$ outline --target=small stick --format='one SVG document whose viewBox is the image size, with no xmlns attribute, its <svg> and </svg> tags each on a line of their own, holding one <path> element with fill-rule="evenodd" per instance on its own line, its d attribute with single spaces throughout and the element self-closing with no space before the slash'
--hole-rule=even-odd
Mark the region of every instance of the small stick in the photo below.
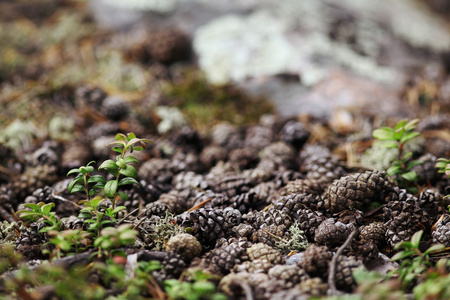
<svg viewBox="0 0 450 300">
<path fill-rule="evenodd" d="M 81 209 L 82 207 L 76 203 L 69 200 L 61 196 L 55 194 L 51 194 L 51 197 L 57 200 L 64 202 L 69 203 Z"/>
<path fill-rule="evenodd" d="M 132 211 L 126 214 L 118 223 L 119 225 L 130 216 L 140 209 L 141 208 L 137 208 Z"/>
<path fill-rule="evenodd" d="M 207 203 L 213 199 L 211 198 L 209 198 L 205 200 L 194 206 L 188 210 L 186 211 L 189 212 L 190 212 L 198 209 L 202 207 Z"/>
<path fill-rule="evenodd" d="M 330 266 L 330 270 L 328 278 L 328 286 L 329 284 L 328 296 L 337 296 L 338 294 L 335 283 L 335 277 L 337 260 L 338 258 L 342 253 L 349 245 L 353 239 L 357 231 L 356 228 L 347 238 L 344 244 L 338 248 L 337 252 L 336 252 L 331 261 Z"/>
</svg>

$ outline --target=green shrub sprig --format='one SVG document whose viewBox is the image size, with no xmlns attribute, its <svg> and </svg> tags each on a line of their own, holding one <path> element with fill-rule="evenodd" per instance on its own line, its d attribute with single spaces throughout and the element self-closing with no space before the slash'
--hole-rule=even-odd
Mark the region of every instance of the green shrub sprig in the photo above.
<svg viewBox="0 0 450 300">
<path fill-rule="evenodd" d="M 405 144 L 417 137 L 420 136 L 420 132 L 414 131 L 419 120 L 415 119 L 410 121 L 404 120 L 397 123 L 394 128 L 388 127 L 383 127 L 374 130 L 372 134 L 374 138 L 384 142 L 383 147 L 388 148 L 394 148 L 398 150 L 398 155 L 397 159 L 393 160 L 390 167 L 386 170 L 389 176 L 393 176 L 398 185 L 402 187 L 406 187 L 417 179 L 417 173 L 410 170 L 415 166 L 423 163 L 417 160 L 411 160 L 413 153 L 411 152 L 405 152 Z"/>
</svg>

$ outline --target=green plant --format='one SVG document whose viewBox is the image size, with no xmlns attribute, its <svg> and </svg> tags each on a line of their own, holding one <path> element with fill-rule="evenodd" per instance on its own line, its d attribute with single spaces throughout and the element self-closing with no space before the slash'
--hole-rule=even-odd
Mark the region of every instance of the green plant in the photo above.
<svg viewBox="0 0 450 300">
<path fill-rule="evenodd" d="M 398 150 L 398 157 L 391 162 L 391 166 L 387 169 L 387 173 L 389 176 L 393 176 L 398 185 L 402 187 L 408 187 L 408 183 L 413 183 L 417 178 L 417 174 L 410 170 L 423 162 L 416 160 L 411 160 L 413 153 L 411 152 L 405 152 L 405 144 L 417 137 L 421 134 L 418 132 L 414 131 L 419 120 L 415 119 L 410 121 L 404 120 L 397 123 L 394 128 L 388 127 L 383 127 L 374 130 L 372 134 L 374 138 L 384 142 L 382 146 L 386 148 L 394 148 Z"/>
<path fill-rule="evenodd" d="M 114 160 L 110 159 L 103 162 L 98 168 L 99 171 L 104 170 L 115 178 L 108 181 L 101 175 L 93 175 L 94 169 L 90 164 L 95 163 L 92 161 L 85 166 L 70 170 L 66 175 L 77 174 L 73 181 L 68 186 L 69 193 L 73 193 L 83 191 L 86 195 L 86 200 L 89 202 L 95 194 L 100 193 L 100 197 L 104 196 L 112 202 L 113 210 L 119 197 L 126 202 L 128 195 L 124 192 L 118 190 L 120 186 L 132 184 L 140 185 L 136 180 L 137 172 L 132 163 L 140 163 L 134 156 L 130 155 L 133 151 L 141 151 L 146 148 L 146 143 L 151 143 L 151 140 L 137 138 L 133 132 L 126 135 L 120 133 L 115 136 L 116 141 L 109 144 L 108 146 L 113 146 L 112 150 L 119 153 Z M 94 184 L 90 189 L 90 184 Z M 121 178 L 122 175 L 126 177 Z"/>
<path fill-rule="evenodd" d="M 117 215 L 119 211 L 126 209 L 126 206 L 118 206 L 114 208 L 110 207 L 104 207 L 102 203 L 106 200 L 100 196 L 98 196 L 90 200 L 83 200 L 78 202 L 84 206 L 80 211 L 78 217 L 84 219 L 84 223 L 89 225 L 87 230 L 97 236 L 99 236 L 101 229 L 110 225 L 114 224 Z"/>
<path fill-rule="evenodd" d="M 22 210 L 17 212 L 20 217 L 24 220 L 28 222 L 34 222 L 41 221 L 47 225 L 38 232 L 44 233 L 53 230 L 60 230 L 61 222 L 54 212 L 50 210 L 56 205 L 53 203 L 49 203 L 45 204 L 44 202 L 41 202 L 37 204 L 32 203 L 24 204 L 24 206 L 32 210 Z"/>
<path fill-rule="evenodd" d="M 164 280 L 164 285 L 170 300 L 180 299 L 192 300 L 207 299 L 220 300 L 228 298 L 223 294 L 217 291 L 216 285 L 209 281 L 210 277 L 211 276 L 198 270 L 192 275 L 193 282 L 179 281 L 181 280 L 174 279 Z"/>
<path fill-rule="evenodd" d="M 393 274 L 398 275 L 401 282 L 407 287 L 423 273 L 433 266 L 430 260 L 430 253 L 434 251 L 445 249 L 445 246 L 441 244 L 437 244 L 433 245 L 423 252 L 418 248 L 423 234 L 423 230 L 417 232 L 412 236 L 410 241 L 404 241 L 396 244 L 394 248 L 395 250 L 404 249 L 396 254 L 390 259 L 394 261 L 402 260 L 399 268 Z"/>
<path fill-rule="evenodd" d="M 117 249 L 126 245 L 133 244 L 138 233 L 135 229 L 134 231 L 129 224 L 123 224 L 116 228 L 114 227 L 109 227 L 105 228 L 101 231 L 99 236 L 94 240 L 94 246 L 98 248 L 98 256 L 104 255 L 108 257 L 111 257 L 115 255 L 123 255 L 124 253 Z"/>
<path fill-rule="evenodd" d="M 59 231 L 53 230 L 48 232 L 48 236 L 52 237 L 48 243 L 54 245 L 52 251 L 45 249 L 42 252 L 45 254 L 50 254 L 50 257 L 59 259 L 63 256 L 83 252 L 87 247 L 87 241 L 89 233 L 78 229 L 76 230 L 71 230 Z"/>
<path fill-rule="evenodd" d="M 416 299 L 450 299 L 450 277 L 448 271 L 449 263 L 449 259 L 440 259 L 436 264 L 436 268 L 430 268 L 424 275 L 424 280 L 419 284 L 413 288 L 413 293 Z"/>
<path fill-rule="evenodd" d="M 448 179 L 449 177 L 450 179 L 450 159 L 440 158 L 438 158 L 435 166 L 438 170 L 438 173 L 442 173 L 446 175 Z M 447 195 L 443 198 L 450 197 L 450 195 Z"/>
</svg>

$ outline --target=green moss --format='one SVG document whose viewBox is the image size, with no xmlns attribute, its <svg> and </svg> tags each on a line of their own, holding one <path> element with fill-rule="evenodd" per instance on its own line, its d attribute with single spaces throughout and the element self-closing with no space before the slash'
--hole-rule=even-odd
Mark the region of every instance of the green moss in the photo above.
<svg viewBox="0 0 450 300">
<path fill-rule="evenodd" d="M 252 97 L 236 87 L 232 85 L 225 85 L 217 86 L 208 83 L 200 71 L 193 69 L 186 69 L 182 71 L 181 78 L 175 82 L 167 84 L 163 89 L 163 93 L 169 100 L 173 104 L 177 106 L 185 113 L 186 117 L 200 129 L 207 129 L 219 121 L 227 121 L 233 124 L 240 125 L 258 122 L 262 115 L 273 111 L 273 105 L 264 98 L 260 97 L 258 98 Z"/>
</svg>

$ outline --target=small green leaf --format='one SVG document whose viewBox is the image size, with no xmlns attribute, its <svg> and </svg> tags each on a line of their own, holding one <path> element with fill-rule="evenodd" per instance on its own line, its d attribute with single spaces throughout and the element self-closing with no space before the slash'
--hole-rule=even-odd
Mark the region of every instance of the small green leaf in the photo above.
<svg viewBox="0 0 450 300">
<path fill-rule="evenodd" d="M 128 133 L 127 136 L 127 140 L 129 141 L 136 138 L 136 135 L 132 132 L 130 133 Z"/>
<path fill-rule="evenodd" d="M 413 171 L 408 172 L 403 174 L 401 174 L 401 177 L 405 179 L 410 182 L 412 182 L 416 180 L 417 178 L 417 173 Z"/>
<path fill-rule="evenodd" d="M 412 133 L 408 133 L 405 135 L 400 139 L 400 143 L 404 143 L 413 139 L 418 136 L 420 136 L 420 133 L 418 132 L 410 132 Z"/>
<path fill-rule="evenodd" d="M 403 161 L 405 161 L 412 157 L 413 153 L 412 152 L 408 152 L 404 154 L 403 157 Z"/>
<path fill-rule="evenodd" d="M 105 184 L 105 188 L 104 189 L 106 197 L 110 198 L 114 198 L 116 193 L 117 193 L 118 185 L 118 181 L 116 180 L 110 180 Z"/>
<path fill-rule="evenodd" d="M 117 206 L 112 212 L 114 215 L 118 213 L 119 211 L 126 210 L 126 207 L 124 206 Z"/>
<path fill-rule="evenodd" d="M 123 135 L 125 134 L 119 133 L 117 135 L 116 133 L 115 140 L 118 141 L 122 141 L 120 140 L 124 141 L 127 141 L 127 136 Z"/>
<path fill-rule="evenodd" d="M 80 184 L 77 184 L 70 189 L 69 190 L 69 191 L 71 194 L 77 192 L 83 192 L 85 191 L 85 187 L 84 186 Z"/>
<path fill-rule="evenodd" d="M 77 169 L 72 169 L 68 172 L 66 176 L 67 176 L 74 173 L 80 173 L 81 172 L 80 169 L 76 168 Z"/>
<path fill-rule="evenodd" d="M 400 165 L 394 165 L 390 167 L 389 167 L 387 171 L 388 176 L 396 175 L 401 173 L 402 171 L 402 169 Z"/>
<path fill-rule="evenodd" d="M 102 183 L 106 183 L 106 179 L 103 176 L 99 175 L 94 175 L 92 176 L 88 179 L 87 183 L 92 183 L 96 182 L 95 183 L 99 182 Z"/>
<path fill-rule="evenodd" d="M 137 177 L 137 172 L 135 168 L 131 165 L 126 165 L 126 168 L 121 169 L 120 168 L 119 173 L 125 176 L 134 178 Z"/>
<path fill-rule="evenodd" d="M 110 159 L 105 161 L 99 166 L 99 168 L 97 169 L 102 170 L 100 169 L 105 169 L 109 170 L 109 169 L 113 170 L 117 170 L 118 168 L 115 161 Z"/>
<path fill-rule="evenodd" d="M 372 134 L 374 138 L 381 140 L 394 140 L 394 132 L 391 128 L 387 127 L 381 127 L 383 128 L 375 129 Z"/>
<path fill-rule="evenodd" d="M 134 145 L 135 144 L 141 141 L 139 140 L 141 139 L 135 138 L 131 138 L 133 139 L 129 140 L 126 146 L 127 148 Z"/>
<path fill-rule="evenodd" d="M 433 245 L 427 249 L 424 253 L 424 255 L 426 255 L 434 251 L 437 251 L 442 250 L 446 248 L 445 245 L 441 244 L 435 244 Z"/>
<path fill-rule="evenodd" d="M 383 148 L 392 149 L 398 149 L 399 147 L 399 146 L 397 142 L 388 142 L 386 141 L 381 144 L 380 144 Z"/>
<path fill-rule="evenodd" d="M 140 186 L 139 182 L 135 179 L 130 177 L 126 177 L 122 179 L 121 179 L 119 183 L 119 186 L 133 184 L 137 184 L 135 185 Z"/>
<path fill-rule="evenodd" d="M 405 130 L 410 131 L 415 129 L 417 124 L 418 124 L 419 120 L 420 119 L 414 119 L 410 121 L 404 126 Z"/>
<path fill-rule="evenodd" d="M 129 197 L 127 196 L 129 195 L 122 191 L 119 191 L 118 194 L 123 201 L 127 201 Z"/>
<path fill-rule="evenodd" d="M 394 261 L 401 260 L 407 257 L 412 256 L 410 255 L 414 252 L 410 251 L 403 251 L 396 253 L 391 259 L 391 261 Z"/>
<path fill-rule="evenodd" d="M 68 188 L 67 186 L 69 192 L 72 193 L 73 193 L 72 190 L 74 186 L 74 185 L 84 183 L 84 178 L 82 174 L 80 172 L 79 176 L 76 176 L 75 179 L 74 179 L 69 183 Z"/>
<path fill-rule="evenodd" d="M 53 206 L 54 208 L 55 204 L 53 203 L 48 203 L 46 204 L 41 207 L 41 209 L 44 214 L 45 215 L 49 215 L 50 212 Z"/>
<path fill-rule="evenodd" d="M 120 146 L 124 146 L 122 147 L 126 148 L 126 141 L 122 140 L 114 142 L 108 144 L 107 146 L 109 147 L 115 145 Z"/>
<path fill-rule="evenodd" d="M 423 230 L 421 230 L 417 232 L 411 237 L 411 241 L 412 247 L 413 247 L 417 249 L 419 248 L 419 244 L 423 233 Z"/>
<path fill-rule="evenodd" d="M 126 168 L 126 163 L 124 159 L 119 158 L 117 162 L 116 163 L 117 166 L 123 169 Z"/>
<path fill-rule="evenodd" d="M 403 121 L 399 121 L 394 128 L 394 131 L 397 131 L 401 129 L 406 124 L 407 120 L 401 120 Z"/>
<path fill-rule="evenodd" d="M 407 164 L 406 169 L 409 170 L 414 167 L 418 165 L 424 164 L 423 163 L 423 161 L 418 160 L 414 160 L 412 161 L 411 161 Z"/>
<path fill-rule="evenodd" d="M 26 203 L 28 204 L 24 204 L 24 206 L 30 208 L 34 211 L 39 211 L 40 213 L 41 209 L 41 206 L 38 205 L 33 203 Z"/>
<path fill-rule="evenodd" d="M 124 161 L 127 163 L 135 163 L 139 164 L 139 161 L 133 156 L 130 155 L 126 157 L 125 156 Z"/>
<path fill-rule="evenodd" d="M 112 147 L 111 149 L 116 152 L 121 153 L 123 153 L 123 148 L 117 147 Z"/>
</svg>

